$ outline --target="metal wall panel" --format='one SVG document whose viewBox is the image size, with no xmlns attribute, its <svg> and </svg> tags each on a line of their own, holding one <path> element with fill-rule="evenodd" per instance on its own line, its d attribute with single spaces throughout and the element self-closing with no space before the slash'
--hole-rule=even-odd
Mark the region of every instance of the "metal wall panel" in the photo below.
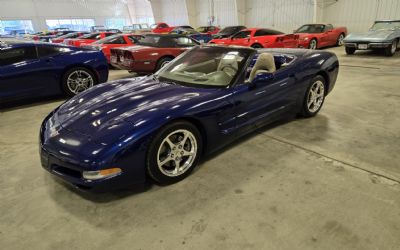
<svg viewBox="0 0 400 250">
<path fill-rule="evenodd" d="M 238 25 L 238 21 L 237 17 L 236 6 L 235 0 L 214 0 L 214 8 L 215 24 L 222 27 L 227 26 L 234 25 Z"/>
<path fill-rule="evenodd" d="M 272 28 L 286 32 L 291 32 L 295 29 L 304 24 L 313 22 L 314 4 L 314 0 L 286 0 L 282 1 L 270 0 L 248 0 L 246 2 L 245 25 L 249 27 L 267 27 Z"/>
<path fill-rule="evenodd" d="M 376 19 L 400 19 L 400 0 L 347 0 L 331 1 L 325 0 L 323 12 L 323 20 L 334 25 L 341 26 L 346 26 L 350 32 L 362 32 L 368 30 Z"/>
<path fill-rule="evenodd" d="M 154 17 L 156 21 L 160 21 L 168 23 L 170 25 L 186 25 L 189 23 L 185 0 L 152 0 L 151 2 L 153 9 Z"/>
</svg>

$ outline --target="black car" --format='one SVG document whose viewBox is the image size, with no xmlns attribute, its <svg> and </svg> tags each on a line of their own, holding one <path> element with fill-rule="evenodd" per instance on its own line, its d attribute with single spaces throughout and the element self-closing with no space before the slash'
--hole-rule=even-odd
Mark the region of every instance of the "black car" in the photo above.
<svg viewBox="0 0 400 250">
<path fill-rule="evenodd" d="M 244 26 L 227 26 L 221 30 L 216 34 L 213 35 L 213 39 L 216 39 L 225 38 L 229 37 L 238 32 L 247 28 Z"/>
</svg>

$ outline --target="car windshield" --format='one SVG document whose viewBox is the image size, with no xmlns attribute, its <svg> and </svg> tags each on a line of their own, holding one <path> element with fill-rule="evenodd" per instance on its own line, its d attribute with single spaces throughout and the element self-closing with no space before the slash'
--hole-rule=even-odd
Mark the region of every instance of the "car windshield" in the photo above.
<svg viewBox="0 0 400 250">
<path fill-rule="evenodd" d="M 75 33 L 70 33 L 57 37 L 60 38 L 73 38 L 78 37 L 79 33 L 77 32 L 73 32 Z"/>
<path fill-rule="evenodd" d="M 113 41 L 115 41 L 119 39 L 120 38 L 122 38 L 123 39 L 121 35 L 119 34 L 115 34 L 117 35 L 113 35 L 99 40 L 93 43 L 94 44 L 113 44 Z"/>
<path fill-rule="evenodd" d="M 237 32 L 241 30 L 242 30 L 242 29 L 236 26 L 232 26 L 230 27 L 226 27 L 219 32 L 221 34 L 232 34 Z"/>
<path fill-rule="evenodd" d="M 325 25 L 321 25 L 320 24 L 316 25 L 304 25 L 302 26 L 293 33 L 322 33 L 324 31 L 325 27 Z"/>
<path fill-rule="evenodd" d="M 393 29 L 399 29 L 400 27 L 400 21 L 395 21 L 397 22 L 376 22 L 371 28 L 371 30 L 377 30 L 382 29 L 386 30 Z"/>
<path fill-rule="evenodd" d="M 228 47 L 218 47 L 198 46 L 189 51 L 176 60 L 168 64 L 154 75 L 161 81 L 173 82 L 173 83 L 192 86 L 207 87 L 225 87 L 232 83 L 240 72 L 253 50 Z"/>
</svg>

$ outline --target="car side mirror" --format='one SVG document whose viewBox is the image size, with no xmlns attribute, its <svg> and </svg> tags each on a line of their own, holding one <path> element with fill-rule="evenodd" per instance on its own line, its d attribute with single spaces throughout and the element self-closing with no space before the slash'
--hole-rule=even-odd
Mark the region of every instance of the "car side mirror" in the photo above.
<svg viewBox="0 0 400 250">
<path fill-rule="evenodd" d="M 250 85 L 252 88 L 256 87 L 256 85 L 261 83 L 265 83 L 275 78 L 273 73 L 265 72 L 261 72 L 263 73 L 258 73 L 255 77 L 250 84 Z"/>
</svg>

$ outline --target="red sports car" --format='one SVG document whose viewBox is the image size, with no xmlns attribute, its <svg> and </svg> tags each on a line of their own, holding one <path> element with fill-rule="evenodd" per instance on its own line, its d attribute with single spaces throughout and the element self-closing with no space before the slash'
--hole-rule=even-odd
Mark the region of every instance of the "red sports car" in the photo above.
<svg viewBox="0 0 400 250">
<path fill-rule="evenodd" d="M 216 26 L 202 26 L 200 27 L 199 27 L 195 30 L 198 31 L 199 33 L 208 34 L 212 34 L 210 35 L 218 33 L 220 30 L 220 28 Z"/>
<path fill-rule="evenodd" d="M 75 39 L 66 39 L 64 40 L 64 44 L 70 45 L 78 47 L 92 43 L 98 40 L 102 39 L 106 37 L 111 36 L 117 34 L 114 32 L 94 32 Z"/>
<path fill-rule="evenodd" d="M 299 47 L 304 48 L 315 49 L 330 46 L 340 46 L 343 44 L 343 40 L 347 34 L 347 27 L 333 27 L 332 24 L 305 24 L 293 32 L 299 35 Z"/>
<path fill-rule="evenodd" d="M 168 34 L 167 35 L 161 34 L 148 34 L 135 46 L 111 49 L 111 62 L 112 66 L 132 72 L 143 73 L 149 73 L 157 71 L 167 63 L 188 49 L 200 43 L 195 40 L 182 35 Z"/>
<path fill-rule="evenodd" d="M 218 39 L 213 39 L 208 43 L 222 44 L 229 45 L 250 46 L 254 48 L 298 48 L 298 40 L 299 36 L 292 34 L 285 34 L 282 32 L 270 29 L 258 28 L 251 28 L 249 29 L 245 29 L 238 32 L 232 36 L 228 38 Z"/>
<path fill-rule="evenodd" d="M 161 33 L 166 34 L 172 31 L 175 27 L 173 26 L 169 26 L 168 24 L 161 22 L 151 25 L 150 27 L 153 33 Z"/>
<path fill-rule="evenodd" d="M 110 36 L 92 43 L 91 44 L 86 46 L 81 46 L 83 47 L 96 48 L 94 49 L 102 50 L 102 51 L 106 57 L 109 64 L 110 64 L 110 58 L 111 54 L 110 49 L 118 47 L 123 47 L 132 46 L 138 43 L 139 40 L 143 38 L 143 36 L 134 34 L 115 34 L 117 35 Z"/>
<path fill-rule="evenodd" d="M 90 32 L 74 32 L 72 33 L 71 33 L 56 37 L 57 38 L 50 39 L 50 42 L 55 43 L 63 43 L 65 39 L 72 39 L 80 37 L 89 33 Z"/>
</svg>

